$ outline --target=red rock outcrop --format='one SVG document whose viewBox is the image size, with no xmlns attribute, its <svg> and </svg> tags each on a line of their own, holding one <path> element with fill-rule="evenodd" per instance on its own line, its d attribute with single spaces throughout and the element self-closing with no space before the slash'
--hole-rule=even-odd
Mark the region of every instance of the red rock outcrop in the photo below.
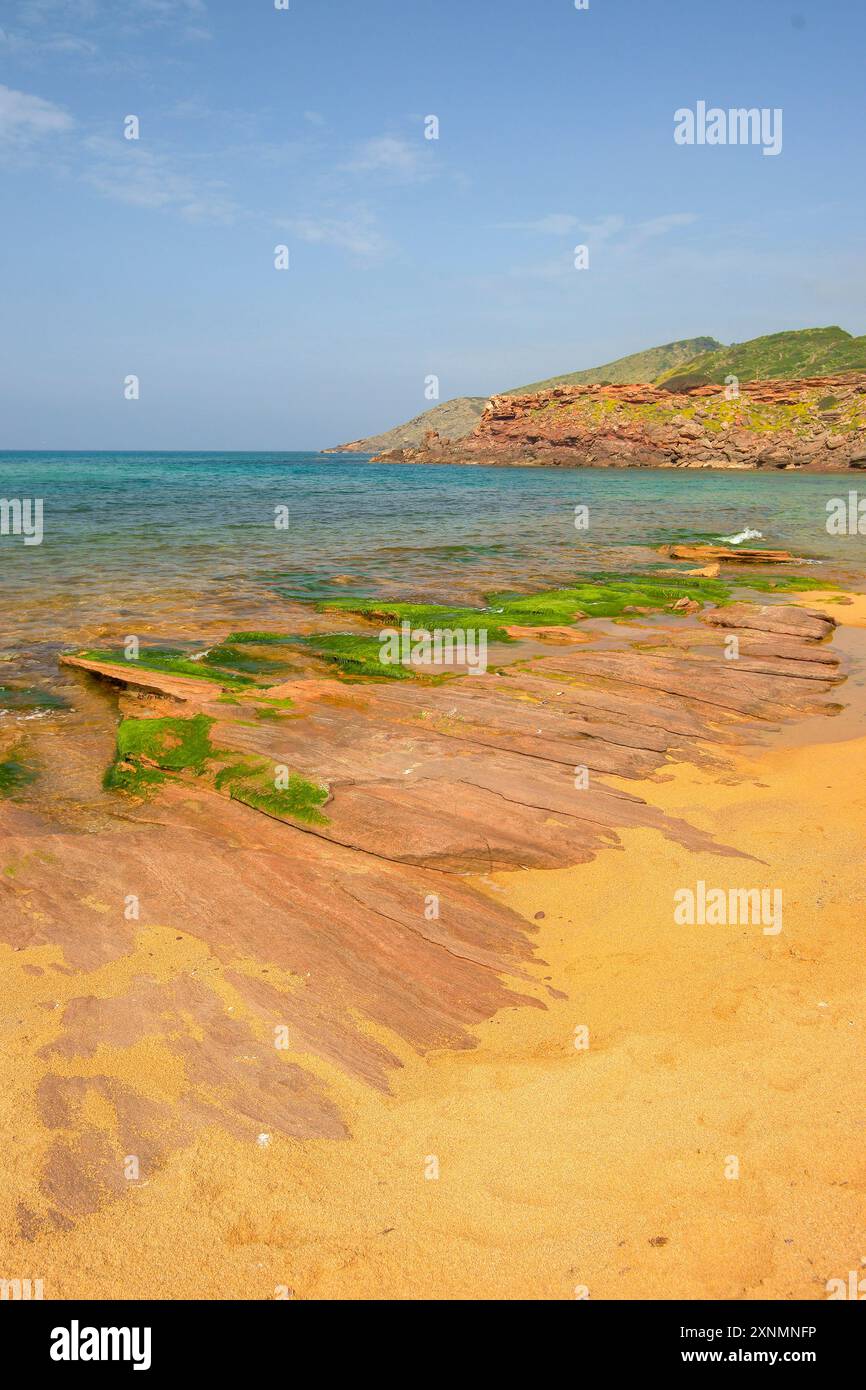
<svg viewBox="0 0 866 1390">
<path fill-rule="evenodd" d="M 724 385 L 708 384 L 677 392 L 647 384 L 559 386 L 532 394 L 491 397 L 474 432 L 455 445 L 431 436 L 420 446 L 381 454 L 378 461 L 442 463 L 619 467 L 626 466 L 735 469 L 794 468 L 825 472 L 866 467 L 866 372 L 795 380 L 752 381 L 740 384 L 734 397 Z"/>
</svg>

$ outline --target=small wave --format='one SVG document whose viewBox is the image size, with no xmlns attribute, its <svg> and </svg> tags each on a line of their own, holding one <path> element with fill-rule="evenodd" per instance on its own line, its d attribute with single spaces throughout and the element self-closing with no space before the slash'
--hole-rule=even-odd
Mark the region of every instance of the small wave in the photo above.
<svg viewBox="0 0 866 1390">
<path fill-rule="evenodd" d="M 39 708 L 23 714 L 20 710 L 6 707 L 0 707 L 0 720 L 3 720 L 10 716 L 17 723 L 34 720 L 38 720 L 51 717 L 55 711 L 50 708 Z"/>
<path fill-rule="evenodd" d="M 744 541 L 756 539 L 763 539 L 763 533 L 757 530 L 746 527 L 743 531 L 731 536 L 722 536 L 717 538 L 722 542 L 734 545 L 740 544 Z"/>
</svg>

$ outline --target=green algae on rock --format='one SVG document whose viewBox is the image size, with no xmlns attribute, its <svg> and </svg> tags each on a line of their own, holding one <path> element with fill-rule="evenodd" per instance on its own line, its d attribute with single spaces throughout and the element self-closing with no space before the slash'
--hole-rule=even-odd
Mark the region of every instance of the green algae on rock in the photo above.
<svg viewBox="0 0 866 1390">
<path fill-rule="evenodd" d="M 601 573 L 588 576 L 578 584 L 565 588 L 524 595 L 510 591 L 488 593 L 486 609 L 381 600 L 346 598 L 326 602 L 320 605 L 321 610 L 346 612 L 371 620 L 396 623 L 409 622 L 413 627 L 427 630 L 447 628 L 473 632 L 485 631 L 489 641 L 513 641 L 509 628 L 524 626 L 559 626 L 573 623 L 585 617 L 615 617 L 634 609 L 665 609 L 684 596 L 712 602 L 723 602 L 730 596 L 730 586 L 721 581 L 683 575 L 626 574 L 622 575 Z"/>
<path fill-rule="evenodd" d="M 318 658 L 337 667 L 347 676 L 406 680 L 413 678 L 413 672 L 402 665 L 383 663 L 380 657 L 381 644 L 378 638 L 371 635 L 352 633 L 322 633 L 301 637 L 296 640 Z"/>
<path fill-rule="evenodd" d="M 127 658 L 122 651 L 109 649 L 84 649 L 74 653 L 76 659 L 127 667 L 133 670 L 137 668 L 232 687 L 245 687 L 254 684 L 252 678 L 248 675 L 225 669 L 216 664 L 206 664 L 203 657 L 194 660 L 182 652 L 174 649 L 155 648 L 142 651 L 136 659 Z"/>
<path fill-rule="evenodd" d="M 228 788 L 231 799 L 239 801 L 274 818 L 299 820 L 312 825 L 327 825 L 328 821 L 319 808 L 327 802 L 329 794 L 326 788 L 311 782 L 294 772 L 287 773 L 285 786 L 278 786 L 274 766 L 261 759 L 233 764 L 222 768 L 215 777 L 214 784 L 217 789 Z"/>
<path fill-rule="evenodd" d="M 59 710 L 68 709 L 68 703 L 62 696 L 34 687 L 20 687 L 0 685 L 0 709 L 22 711 L 55 709 Z"/>
<path fill-rule="evenodd" d="M 227 790 L 231 798 L 278 819 L 292 819 L 318 825 L 328 824 L 319 809 L 328 799 L 328 789 L 308 781 L 297 773 L 287 771 L 282 786 L 278 767 L 261 758 L 227 763 L 212 775 L 212 764 L 233 755 L 214 746 L 210 736 L 214 720 L 207 715 L 199 714 L 192 717 L 125 718 L 118 728 L 116 757 L 104 776 L 104 788 L 142 796 L 174 774 L 188 773 L 206 778 L 216 792 Z"/>
<path fill-rule="evenodd" d="M 633 611 L 665 611 L 682 598 L 716 603 L 729 597 L 729 587 L 718 580 L 683 576 L 658 576 L 651 574 L 595 574 L 573 586 L 526 596 L 507 592 L 487 595 L 492 611 L 502 614 L 509 626 L 553 626 L 574 622 L 576 618 L 616 618 Z"/>
<path fill-rule="evenodd" d="M 527 594 L 511 591 L 486 593 L 487 607 L 483 609 L 445 605 L 347 597 L 318 604 L 321 611 L 347 613 L 372 621 L 395 623 L 409 622 L 413 628 L 429 630 L 447 628 L 486 633 L 489 641 L 512 642 L 511 628 L 525 626 L 537 627 L 569 625 L 584 618 L 617 618 L 635 611 L 667 611 L 682 598 L 715 604 L 727 602 L 736 586 L 763 592 L 807 592 L 817 587 L 830 589 L 837 586 L 809 576 L 783 576 L 715 579 L 681 572 L 596 572 L 567 587 Z M 316 643 L 323 641 L 319 635 L 305 641 Z"/>
<path fill-rule="evenodd" d="M 107 790 L 119 790 L 142 795 L 151 787 L 165 781 L 165 773 L 188 771 L 200 776 L 205 770 L 208 760 L 219 752 L 211 744 L 209 734 L 214 721 L 203 713 L 192 717 L 124 718 L 118 729 L 115 759 L 106 772 L 102 783 Z"/>
<path fill-rule="evenodd" d="M 385 623 L 410 623 L 413 628 L 429 630 L 436 628 L 460 629 L 465 632 L 486 631 L 489 640 L 509 641 L 505 626 L 492 612 L 466 607 L 347 597 L 323 602 L 319 605 L 320 611 L 342 612 Z"/>
<path fill-rule="evenodd" d="M 202 659 L 202 664 L 207 666 L 208 670 L 229 671 L 234 674 L 254 676 L 271 676 L 281 674 L 285 669 L 284 663 L 239 650 L 228 638 L 225 643 L 210 649 Z"/>
<path fill-rule="evenodd" d="M 742 589 L 753 590 L 764 593 L 805 592 L 838 590 L 838 584 L 809 576 L 780 575 L 780 576 L 750 578 L 742 581 Z"/>
<path fill-rule="evenodd" d="M 23 760 L 22 750 L 14 749 L 11 756 L 0 762 L 0 797 L 8 797 L 34 781 L 37 775 L 35 769 Z"/>
<path fill-rule="evenodd" d="M 231 646 L 247 644 L 263 645 L 267 644 L 276 645 L 288 645 L 294 640 L 291 634 L 282 634 L 266 631 L 240 631 L 230 633 L 225 639 L 225 646 Z"/>
<path fill-rule="evenodd" d="M 214 721 L 203 713 L 190 718 L 174 717 L 124 719 L 118 731 L 117 742 L 119 756 L 146 758 L 165 770 L 176 771 L 188 769 L 198 773 L 203 772 L 208 759 L 216 755 L 217 751 L 211 744 L 209 734 Z"/>
</svg>

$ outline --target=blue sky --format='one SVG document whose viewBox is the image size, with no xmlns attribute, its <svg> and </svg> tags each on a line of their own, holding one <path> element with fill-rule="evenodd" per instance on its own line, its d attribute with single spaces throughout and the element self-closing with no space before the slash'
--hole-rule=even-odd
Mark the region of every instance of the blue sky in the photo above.
<svg viewBox="0 0 866 1390">
<path fill-rule="evenodd" d="M 294 0 L 286 12 L 259 0 L 0 0 L 0 162 L 3 181 L 0 448 L 318 449 L 384 428 L 426 410 L 425 377 L 438 375 L 441 397 L 479 395 L 597 363 L 665 341 L 707 333 L 729 342 L 781 329 L 834 323 L 866 333 L 866 273 L 863 259 L 866 9 L 861 0 L 729 0 L 722 6 L 686 0 L 592 0 L 585 12 L 567 0 Z M 673 112 L 701 101 L 711 106 L 783 109 L 783 152 L 768 158 L 756 146 L 677 146 Z M 289 246 L 290 270 L 274 270 L 274 246 Z M 140 140 L 123 139 L 124 117 L 140 119 Z M 573 268 L 576 244 L 589 246 L 589 270 Z M 140 400 L 124 400 L 123 381 L 139 376 Z M 423 138 L 428 115 L 439 117 L 439 140 Z"/>
</svg>

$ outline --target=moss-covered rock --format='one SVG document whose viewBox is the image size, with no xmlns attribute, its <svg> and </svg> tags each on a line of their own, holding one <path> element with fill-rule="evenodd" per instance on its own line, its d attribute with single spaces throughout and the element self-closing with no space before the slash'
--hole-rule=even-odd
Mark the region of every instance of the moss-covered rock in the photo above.
<svg viewBox="0 0 866 1390">
<path fill-rule="evenodd" d="M 155 648 L 141 651 L 135 660 L 126 657 L 123 651 L 115 649 L 87 649 L 76 652 L 75 656 L 80 660 L 89 661 L 151 671 L 219 684 L 227 688 L 240 688 L 254 683 L 250 675 L 224 668 L 216 662 L 209 663 L 205 660 L 206 652 L 201 658 L 193 659 L 183 652 L 167 648 Z"/>
<path fill-rule="evenodd" d="M 428 631 L 459 630 L 468 633 L 486 633 L 488 641 L 512 642 L 509 630 L 515 627 L 561 626 L 588 617 L 617 617 L 632 609 L 663 610 L 683 596 L 714 602 L 726 601 L 731 588 L 722 581 L 682 576 L 657 576 L 650 573 L 617 575 L 602 573 L 590 575 L 573 586 L 526 595 L 510 591 L 487 593 L 487 607 L 483 609 L 371 599 L 346 598 L 327 602 L 319 606 L 326 611 L 340 611 L 385 624 L 396 625 L 409 621 L 413 629 Z M 378 660 L 378 639 L 365 638 L 366 645 L 374 641 Z M 321 645 L 324 639 L 319 636 L 305 640 Z"/>
<path fill-rule="evenodd" d="M 364 634 L 350 633 L 323 633 L 299 638 L 298 642 L 319 659 L 338 668 L 345 676 L 384 679 L 412 679 L 412 672 L 401 665 L 385 663 L 380 660 L 381 644 L 378 638 Z"/>
<path fill-rule="evenodd" d="M 275 768 L 260 758 L 228 765 L 218 772 L 214 783 L 218 790 L 227 789 L 231 798 L 278 819 L 297 820 L 313 825 L 327 825 L 329 820 L 322 813 L 321 808 L 328 800 L 328 789 L 316 784 L 293 772 L 286 777 L 284 786 L 279 783 Z"/>
<path fill-rule="evenodd" d="M 118 729 L 115 759 L 106 772 L 103 781 L 104 788 L 142 795 L 165 780 L 165 773 L 190 772 L 196 775 L 203 774 L 209 760 L 216 756 L 217 751 L 210 742 L 210 730 L 214 721 L 203 713 L 190 718 L 170 717 L 158 718 L 125 718 Z"/>
</svg>

